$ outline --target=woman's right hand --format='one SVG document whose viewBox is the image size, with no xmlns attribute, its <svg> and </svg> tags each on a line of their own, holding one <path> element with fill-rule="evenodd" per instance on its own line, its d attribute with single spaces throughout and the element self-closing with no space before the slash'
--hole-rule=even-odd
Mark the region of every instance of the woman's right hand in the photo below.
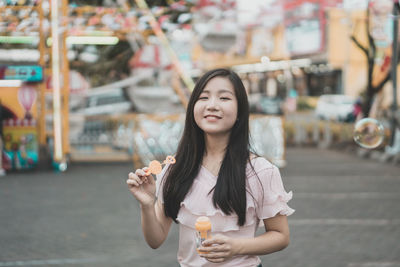
<svg viewBox="0 0 400 267">
<path fill-rule="evenodd" d="M 143 206 L 154 205 L 155 201 L 156 184 L 154 177 L 150 174 L 146 176 L 145 169 L 136 169 L 135 173 L 131 172 L 129 173 L 127 182 L 129 189 L 134 196 L 140 203 Z"/>
</svg>

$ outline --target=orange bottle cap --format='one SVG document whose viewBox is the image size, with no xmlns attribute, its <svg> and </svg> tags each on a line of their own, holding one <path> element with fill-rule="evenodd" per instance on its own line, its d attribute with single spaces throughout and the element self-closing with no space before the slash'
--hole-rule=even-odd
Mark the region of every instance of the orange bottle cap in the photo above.
<svg viewBox="0 0 400 267">
<path fill-rule="evenodd" d="M 196 230 L 201 231 L 206 231 L 211 230 L 211 222 L 209 218 L 205 216 L 200 216 L 196 221 L 195 226 Z"/>
</svg>

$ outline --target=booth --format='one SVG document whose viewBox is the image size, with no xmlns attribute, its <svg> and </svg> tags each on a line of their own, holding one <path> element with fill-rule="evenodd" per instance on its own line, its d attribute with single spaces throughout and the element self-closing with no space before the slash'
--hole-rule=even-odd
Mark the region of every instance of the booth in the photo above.
<svg viewBox="0 0 400 267">
<path fill-rule="evenodd" d="M 35 84 L 26 82 L 17 87 L 2 87 L 0 90 L 1 114 L 2 134 L 3 143 L 2 156 L 2 165 L 4 170 L 11 170 L 30 169 L 37 165 L 38 161 L 38 146 L 37 113 L 36 107 L 37 91 Z"/>
</svg>

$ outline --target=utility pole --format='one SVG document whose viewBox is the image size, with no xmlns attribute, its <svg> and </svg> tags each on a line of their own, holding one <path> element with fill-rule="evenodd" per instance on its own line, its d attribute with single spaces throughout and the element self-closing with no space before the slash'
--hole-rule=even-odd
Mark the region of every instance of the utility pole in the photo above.
<svg viewBox="0 0 400 267">
<path fill-rule="evenodd" d="M 398 19 L 400 6 L 399 8 L 399 0 L 393 0 L 393 32 L 392 51 L 392 55 L 391 74 L 393 89 L 393 100 L 392 104 L 391 133 L 390 144 L 391 148 L 394 145 L 396 128 L 397 126 L 396 116 L 397 108 L 397 73 L 398 51 L 398 24 L 399 20 Z"/>
<path fill-rule="evenodd" d="M 56 162 L 60 162 L 63 160 L 62 133 L 61 103 L 61 96 L 60 89 L 61 91 L 60 70 L 60 54 L 59 13 L 59 0 L 51 0 L 51 25 L 52 47 L 52 53 L 51 57 L 52 61 L 52 72 L 53 94 L 53 116 L 54 138 L 54 159 Z"/>
</svg>

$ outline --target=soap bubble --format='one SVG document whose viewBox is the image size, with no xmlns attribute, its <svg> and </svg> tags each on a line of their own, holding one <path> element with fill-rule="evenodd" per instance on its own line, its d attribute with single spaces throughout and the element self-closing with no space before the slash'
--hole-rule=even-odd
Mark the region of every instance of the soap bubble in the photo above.
<svg viewBox="0 0 400 267">
<path fill-rule="evenodd" d="M 384 128 L 382 124 L 378 120 L 370 118 L 364 118 L 359 121 L 355 124 L 353 136 L 354 141 L 359 145 L 364 148 L 371 149 L 378 147 L 382 143 L 384 139 Z"/>
</svg>

